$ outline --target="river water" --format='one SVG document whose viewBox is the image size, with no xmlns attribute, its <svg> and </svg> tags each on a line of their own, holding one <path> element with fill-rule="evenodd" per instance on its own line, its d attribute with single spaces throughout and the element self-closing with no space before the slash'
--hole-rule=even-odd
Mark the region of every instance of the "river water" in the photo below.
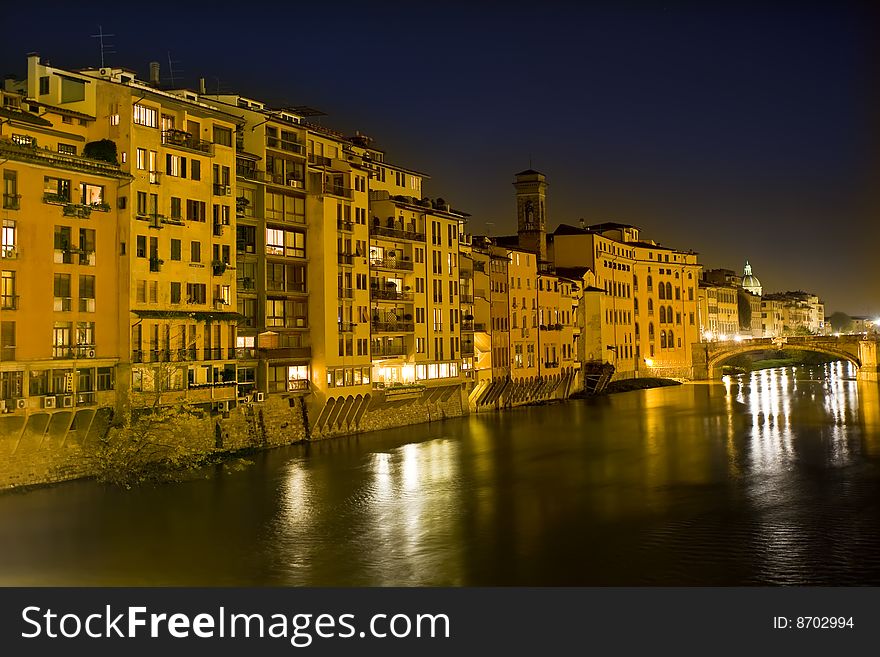
<svg viewBox="0 0 880 657">
<path fill-rule="evenodd" d="M 834 363 L 823 367 L 765 370 L 722 382 L 689 384 L 475 416 L 276 450 L 253 457 L 253 465 L 237 472 L 215 467 L 192 481 L 122 491 L 85 481 L 0 496 L 0 585 L 603 585 L 880 584 L 880 385 L 857 383 L 850 365 Z"/>
</svg>

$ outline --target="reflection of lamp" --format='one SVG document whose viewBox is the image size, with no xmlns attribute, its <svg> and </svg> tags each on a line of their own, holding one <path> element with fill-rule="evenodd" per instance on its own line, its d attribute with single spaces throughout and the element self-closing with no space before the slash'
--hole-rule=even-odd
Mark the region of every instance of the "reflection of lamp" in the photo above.
<svg viewBox="0 0 880 657">
<path fill-rule="evenodd" d="M 647 358 L 647 356 L 644 360 L 646 366 L 649 367 L 653 367 L 655 361 L 651 358 Z"/>
</svg>

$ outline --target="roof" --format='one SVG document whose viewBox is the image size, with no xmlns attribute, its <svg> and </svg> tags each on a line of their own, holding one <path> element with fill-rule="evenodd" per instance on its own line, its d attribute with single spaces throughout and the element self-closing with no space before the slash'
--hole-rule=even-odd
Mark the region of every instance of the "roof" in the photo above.
<svg viewBox="0 0 880 657">
<path fill-rule="evenodd" d="M 557 267 L 556 270 L 557 275 L 563 277 L 581 280 L 587 272 L 593 271 L 588 267 L 579 266 L 577 267 Z"/>
<path fill-rule="evenodd" d="M 604 222 L 606 223 L 595 224 L 588 226 L 586 230 L 593 231 L 599 231 L 619 229 L 628 229 L 635 228 L 635 226 L 627 224 L 612 222 Z"/>
<path fill-rule="evenodd" d="M 527 175 L 545 175 L 542 173 L 537 171 L 530 168 L 524 171 L 515 174 L 516 176 Z"/>
<path fill-rule="evenodd" d="M 28 112 L 19 110 L 11 110 L 4 107 L 0 107 L 0 117 L 21 122 L 43 127 L 50 127 L 53 125 L 50 121 Z"/>
</svg>

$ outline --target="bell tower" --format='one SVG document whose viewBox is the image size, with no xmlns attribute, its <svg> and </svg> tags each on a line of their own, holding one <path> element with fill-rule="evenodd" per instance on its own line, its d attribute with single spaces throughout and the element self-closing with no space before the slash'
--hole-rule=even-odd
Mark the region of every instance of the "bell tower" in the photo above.
<svg viewBox="0 0 880 657">
<path fill-rule="evenodd" d="M 537 253 L 539 262 L 546 261 L 546 192 L 548 184 L 543 173 L 530 169 L 516 174 L 514 185 L 516 192 L 517 215 L 518 221 L 518 241 L 520 247 L 531 250 Z"/>
</svg>

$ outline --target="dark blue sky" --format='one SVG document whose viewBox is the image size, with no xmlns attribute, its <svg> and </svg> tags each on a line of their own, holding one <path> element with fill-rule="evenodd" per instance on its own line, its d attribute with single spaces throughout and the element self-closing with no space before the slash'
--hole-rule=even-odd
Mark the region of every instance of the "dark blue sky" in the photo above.
<svg viewBox="0 0 880 657">
<path fill-rule="evenodd" d="M 280 105 L 308 104 L 329 113 L 321 122 L 347 132 L 360 131 L 373 136 L 394 162 L 430 173 L 429 195 L 443 197 L 473 215 L 473 232 L 511 232 L 515 229 L 512 174 L 531 165 L 550 177 L 550 223 L 620 221 L 643 226 L 645 236 L 671 246 L 698 250 L 706 266 L 740 269 L 748 257 L 768 291 L 806 288 L 825 298 L 829 312 L 880 313 L 880 278 L 875 274 L 878 207 L 871 186 L 876 181 L 877 119 L 876 16 L 859 4 L 803 8 L 793 3 L 772 8 L 731 3 L 728 7 L 672 3 L 663 8 L 640 4 L 501 3 L 433 4 L 391 2 L 359 7 L 345 2 L 235 5 L 216 3 L 165 6 L 35 5 L 9 10 L 0 51 L 6 72 L 24 74 L 26 52 L 37 51 L 57 65 L 74 68 L 98 64 L 97 26 L 115 34 L 109 62 L 146 73 L 149 60 L 159 60 L 167 76 L 168 51 L 188 86 L 204 75 L 210 90 L 236 91 Z"/>
</svg>

